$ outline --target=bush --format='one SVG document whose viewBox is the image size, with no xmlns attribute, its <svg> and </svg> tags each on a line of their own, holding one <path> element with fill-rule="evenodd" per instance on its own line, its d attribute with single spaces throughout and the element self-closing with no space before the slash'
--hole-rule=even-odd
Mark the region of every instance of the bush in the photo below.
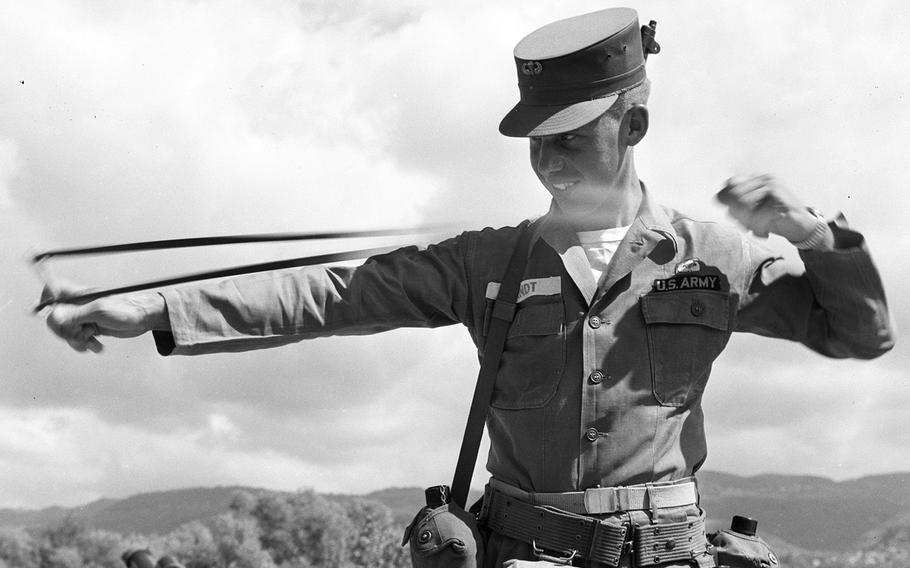
<svg viewBox="0 0 910 568">
<path fill-rule="evenodd" d="M 206 522 L 190 522 L 163 536 L 122 535 L 106 531 L 90 529 L 70 517 L 53 526 L 37 530 L 15 529 L 0 529 L 0 568 L 123 568 L 121 554 L 128 549 L 148 548 L 155 557 L 170 553 L 188 568 L 397 568 L 410 566 L 406 550 L 397 545 L 401 530 L 394 522 L 388 509 L 382 504 L 359 498 L 332 500 L 307 490 L 294 493 L 253 495 L 247 492 L 239 493 L 232 503 L 229 512 Z"/>
<path fill-rule="evenodd" d="M 24 529 L 18 528 L 2 528 L 0 531 L 0 558 L 6 565 L 23 568 L 39 568 L 40 562 L 37 543 L 32 535 Z"/>
</svg>

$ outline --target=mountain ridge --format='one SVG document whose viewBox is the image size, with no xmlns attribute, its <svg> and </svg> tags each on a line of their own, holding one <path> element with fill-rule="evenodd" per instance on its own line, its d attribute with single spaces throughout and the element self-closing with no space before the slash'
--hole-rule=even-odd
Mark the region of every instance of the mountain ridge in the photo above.
<svg viewBox="0 0 910 568">
<path fill-rule="evenodd" d="M 810 551 L 843 552 L 874 545 L 886 539 L 903 538 L 910 530 L 910 472 L 880 474 L 842 481 L 815 476 L 766 474 L 744 477 L 722 472 L 705 471 L 698 474 L 701 502 L 708 514 L 709 531 L 726 527 L 735 513 L 759 520 L 759 534 L 777 546 Z M 258 494 L 286 492 L 243 486 L 216 486 L 188 488 L 142 493 L 120 499 L 102 498 L 77 507 L 52 506 L 40 509 L 0 509 L 0 527 L 32 527 L 49 526 L 68 518 L 91 527 L 126 534 L 164 534 L 190 521 L 205 521 L 227 512 L 237 492 L 242 491 Z M 322 494 L 329 499 L 365 498 L 387 505 L 397 523 L 405 526 L 423 503 L 423 489 L 415 487 L 391 487 L 360 495 L 342 494 Z M 481 496 L 481 490 L 473 490 L 469 498 L 469 504 Z"/>
</svg>

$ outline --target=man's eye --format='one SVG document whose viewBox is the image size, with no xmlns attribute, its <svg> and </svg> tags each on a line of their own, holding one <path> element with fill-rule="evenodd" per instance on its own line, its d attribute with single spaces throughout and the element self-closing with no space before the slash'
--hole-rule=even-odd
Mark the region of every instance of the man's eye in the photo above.
<svg viewBox="0 0 910 568">
<path fill-rule="evenodd" d="M 577 138 L 577 134 L 571 133 L 567 133 L 560 136 L 560 140 L 564 142 L 570 142 L 576 139 Z"/>
</svg>

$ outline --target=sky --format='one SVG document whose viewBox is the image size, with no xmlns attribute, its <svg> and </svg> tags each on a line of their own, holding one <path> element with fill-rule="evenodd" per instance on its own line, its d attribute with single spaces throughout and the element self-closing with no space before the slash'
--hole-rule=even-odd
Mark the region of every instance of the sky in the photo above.
<svg viewBox="0 0 910 568">
<path fill-rule="evenodd" d="M 360 493 L 391 486 L 427 486 L 450 481 L 477 370 L 476 352 L 465 329 L 399 330 L 376 336 L 317 339 L 267 351 L 196 357 L 160 357 L 149 337 L 107 341 L 103 355 L 74 353 L 31 312 L 44 282 L 27 261 L 32 253 L 53 248 L 195 236 L 288 231 L 355 230 L 453 222 L 465 229 L 511 224 L 547 211 L 548 197 L 528 165 L 526 141 L 499 136 L 497 123 L 518 99 L 511 49 L 525 34 L 548 22 L 606 7 L 590 1 L 272 0 L 179 0 L 156 2 L 10 0 L 0 5 L 0 319 L 0 507 L 76 506 L 97 499 L 182 487 L 224 485 Z M 730 222 L 711 196 L 734 174 L 772 172 L 805 201 L 830 215 L 840 210 L 864 235 L 882 274 L 897 329 L 910 329 L 910 281 L 907 149 L 910 145 L 910 11 L 898 0 L 855 3 L 838 1 L 684 2 L 632 1 L 643 23 L 655 19 L 662 51 L 647 62 L 652 84 L 650 132 L 636 151 L 637 172 L 660 201 L 702 219 Z M 737 334 L 716 364 L 705 398 L 709 454 L 704 468 L 744 475 L 767 473 L 808 474 L 840 480 L 910 469 L 910 349 L 901 340 L 893 351 L 874 361 L 831 360 L 782 341 Z M 113 286 L 205 269 L 363 246 L 347 242 L 146 253 L 56 261 L 48 266 L 53 275 L 91 287 Z M 475 482 L 483 484 L 483 448 Z"/>
</svg>

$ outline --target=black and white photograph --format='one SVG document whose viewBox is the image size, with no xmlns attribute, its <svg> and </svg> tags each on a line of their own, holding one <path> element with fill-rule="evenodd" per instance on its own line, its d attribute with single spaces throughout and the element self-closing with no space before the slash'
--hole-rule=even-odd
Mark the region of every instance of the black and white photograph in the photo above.
<svg viewBox="0 0 910 568">
<path fill-rule="evenodd" d="M 895 0 L 844 2 L 630 0 L 624 3 L 454 0 L 162 0 L 8 0 L 0 9 L 0 568 L 547 567 L 907 568 L 910 564 L 910 354 L 902 333 L 910 327 L 910 237 L 904 224 L 910 211 L 910 9 Z"/>
</svg>

